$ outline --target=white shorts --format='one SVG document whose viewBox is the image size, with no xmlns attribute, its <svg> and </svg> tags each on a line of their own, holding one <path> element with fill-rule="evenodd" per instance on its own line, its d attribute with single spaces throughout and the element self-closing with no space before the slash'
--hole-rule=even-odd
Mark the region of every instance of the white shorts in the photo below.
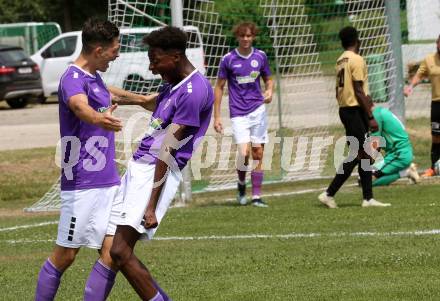
<svg viewBox="0 0 440 301">
<path fill-rule="evenodd" d="M 115 205 L 112 210 L 109 227 L 107 233 L 113 236 L 116 230 L 116 225 L 129 225 L 142 235 L 139 239 L 152 239 L 158 227 L 146 230 L 143 225 L 143 217 L 149 201 L 150 195 L 152 191 L 154 179 L 155 165 L 151 164 L 139 163 L 130 159 L 125 173 L 121 180 L 121 184 L 119 192 L 115 199 Z M 171 203 L 174 198 L 181 180 L 181 175 L 180 171 L 171 171 L 168 175 L 157 204 L 156 213 L 156 217 L 159 224 L 167 211 Z"/>
<path fill-rule="evenodd" d="M 61 209 L 56 244 L 60 246 L 72 248 L 78 248 L 83 246 L 96 249 L 100 249 L 106 233 L 114 200 L 119 186 L 112 186 L 112 187 L 89 189 L 69 191 L 61 191 Z"/>
<path fill-rule="evenodd" d="M 267 117 L 264 103 L 254 111 L 244 116 L 235 117 L 231 118 L 233 135 L 236 144 L 252 143 L 256 143 L 263 144 L 268 142 L 267 121 Z"/>
</svg>

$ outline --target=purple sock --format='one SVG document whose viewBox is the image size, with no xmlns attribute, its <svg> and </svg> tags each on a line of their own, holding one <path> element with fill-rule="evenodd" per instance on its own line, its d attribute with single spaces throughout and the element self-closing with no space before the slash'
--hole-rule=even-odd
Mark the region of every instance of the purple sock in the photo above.
<svg viewBox="0 0 440 301">
<path fill-rule="evenodd" d="M 153 285 L 163 298 L 164 301 L 172 301 L 170 297 L 166 294 L 156 281 L 156 280 L 152 278 Z"/>
<path fill-rule="evenodd" d="M 238 176 L 238 180 L 240 184 L 244 184 L 246 180 L 246 171 L 239 170 L 237 169 Z"/>
<path fill-rule="evenodd" d="M 106 266 L 99 260 L 97 260 L 89 276 L 85 287 L 84 296 L 84 301 L 95 301 L 106 300 L 113 286 L 115 281 L 116 273 Z"/>
<path fill-rule="evenodd" d="M 166 301 L 166 299 L 164 299 L 160 292 L 157 292 L 156 296 L 149 300 L 150 301 Z"/>
<path fill-rule="evenodd" d="M 261 190 L 263 179 L 264 172 L 262 171 L 252 171 L 251 174 L 252 192 L 252 198 L 261 196 Z"/>
<path fill-rule="evenodd" d="M 62 273 L 47 259 L 41 269 L 38 278 L 35 296 L 35 301 L 47 301 L 53 300 L 57 292 L 59 286 Z"/>
</svg>

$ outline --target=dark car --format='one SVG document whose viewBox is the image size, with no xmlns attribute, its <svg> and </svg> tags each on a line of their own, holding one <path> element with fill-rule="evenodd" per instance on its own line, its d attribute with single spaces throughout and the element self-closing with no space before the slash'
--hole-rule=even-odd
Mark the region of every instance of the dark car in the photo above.
<svg viewBox="0 0 440 301">
<path fill-rule="evenodd" d="M 5 99 L 11 108 L 20 108 L 25 107 L 30 99 L 37 98 L 41 96 L 43 92 L 40 73 L 38 65 L 30 59 L 28 55 L 26 55 L 22 48 L 15 46 L 0 45 L 0 101 Z"/>
</svg>

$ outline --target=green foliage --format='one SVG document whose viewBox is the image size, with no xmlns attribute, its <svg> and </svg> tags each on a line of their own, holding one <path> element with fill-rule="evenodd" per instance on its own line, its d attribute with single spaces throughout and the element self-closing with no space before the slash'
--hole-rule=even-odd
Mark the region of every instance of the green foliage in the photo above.
<svg viewBox="0 0 440 301">
<path fill-rule="evenodd" d="M 254 46 L 266 52 L 271 57 L 273 53 L 272 42 L 270 36 L 269 28 L 267 26 L 267 20 L 261 17 L 263 14 L 263 9 L 259 6 L 260 1 L 258 0 L 239 1 L 233 0 L 219 0 L 215 2 L 216 11 L 220 14 L 220 22 L 223 26 L 223 33 L 226 34 L 226 45 L 230 45 L 231 49 L 238 46 L 237 42 L 232 33 L 233 26 L 244 21 L 251 21 L 257 24 L 260 31 L 254 43 Z"/>
<path fill-rule="evenodd" d="M 33 22 L 56 22 L 60 24 L 64 31 L 69 30 L 80 30 L 85 20 L 90 17 L 107 18 L 107 1 L 99 0 L 78 1 L 60 0 L 23 0 L 19 1 L 13 0 L 0 0 L 0 23 Z M 66 28 L 66 26 L 71 26 L 71 28 Z"/>
</svg>

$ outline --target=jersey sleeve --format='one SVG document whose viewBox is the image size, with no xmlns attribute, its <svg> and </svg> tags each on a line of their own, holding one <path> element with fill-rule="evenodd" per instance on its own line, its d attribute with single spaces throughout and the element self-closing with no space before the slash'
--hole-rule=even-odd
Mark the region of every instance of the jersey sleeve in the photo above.
<svg viewBox="0 0 440 301">
<path fill-rule="evenodd" d="M 366 66 L 365 62 L 363 58 L 359 56 L 357 56 L 350 60 L 350 69 L 353 81 L 363 81 L 361 82 L 367 81 L 365 69 L 366 71 Z"/>
<path fill-rule="evenodd" d="M 200 127 L 200 112 L 202 111 L 206 96 L 203 89 L 197 91 L 194 89 L 192 93 L 186 93 L 181 95 L 176 101 L 176 110 L 173 117 L 172 122 L 176 124 L 196 127 Z"/>
<path fill-rule="evenodd" d="M 227 56 L 224 56 L 221 61 L 220 64 L 218 73 L 217 77 L 220 79 L 227 79 L 228 75 L 228 63 Z"/>
<path fill-rule="evenodd" d="M 265 53 L 263 53 L 263 62 L 261 70 L 261 75 L 264 77 L 271 76 L 272 73 L 271 72 L 268 59 Z"/>
<path fill-rule="evenodd" d="M 417 75 L 421 78 L 423 78 L 427 77 L 429 72 L 426 60 L 426 58 L 421 62 L 416 74 Z"/>
<path fill-rule="evenodd" d="M 79 94 L 83 94 L 87 96 L 87 89 L 85 83 L 79 73 L 73 72 L 74 73 L 70 73 L 64 77 L 62 79 L 60 83 L 62 92 L 64 97 L 61 98 L 67 105 L 71 97 Z"/>
<path fill-rule="evenodd" d="M 376 137 L 381 136 L 383 127 L 384 120 L 381 109 L 379 108 L 377 108 L 373 110 L 373 116 L 378 125 L 378 131 L 374 132 L 371 133 L 371 136 L 375 136 Z"/>
</svg>

